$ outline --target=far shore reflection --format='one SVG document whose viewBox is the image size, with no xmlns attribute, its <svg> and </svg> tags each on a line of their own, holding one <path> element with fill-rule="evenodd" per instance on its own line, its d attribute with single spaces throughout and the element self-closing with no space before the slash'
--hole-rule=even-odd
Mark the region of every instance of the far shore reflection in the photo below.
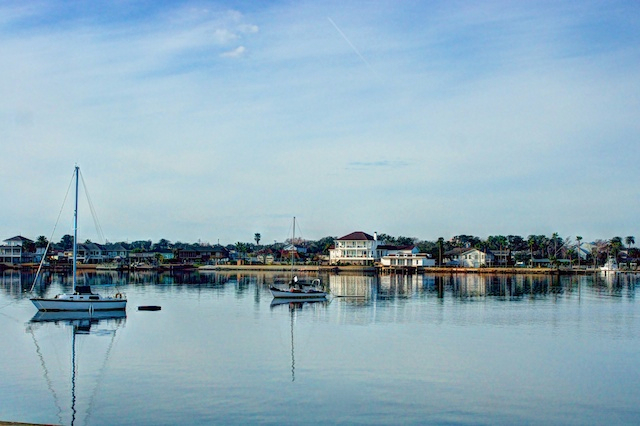
<svg viewBox="0 0 640 426">
<path fill-rule="evenodd" d="M 640 274 L 610 274 L 596 273 L 589 275 L 560 275 L 456 274 L 345 274 L 313 274 L 304 272 L 296 274 L 302 279 L 320 278 L 323 286 L 330 291 L 331 296 L 351 303 L 364 304 L 377 300 L 429 297 L 449 297 L 465 299 L 488 297 L 504 300 L 528 299 L 580 292 L 581 288 L 587 287 L 599 295 L 633 297 Z M 289 282 L 293 275 L 289 272 L 245 271 L 170 272 L 140 271 L 134 272 L 107 271 L 103 272 L 85 272 L 80 274 L 79 281 L 95 287 L 119 287 L 126 290 L 140 286 L 169 286 L 184 285 L 186 289 L 212 289 L 233 285 L 238 293 L 253 291 L 258 299 L 267 296 L 269 286 Z M 5 270 L 0 273 L 0 287 L 7 293 L 17 298 L 27 297 L 35 276 L 32 272 Z M 69 273 L 45 272 L 34 287 L 34 293 L 40 296 L 69 290 L 72 281 Z"/>
</svg>

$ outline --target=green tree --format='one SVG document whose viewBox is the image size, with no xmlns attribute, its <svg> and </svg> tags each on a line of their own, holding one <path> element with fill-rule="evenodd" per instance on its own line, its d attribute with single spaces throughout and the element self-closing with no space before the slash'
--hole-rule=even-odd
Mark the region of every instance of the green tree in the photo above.
<svg viewBox="0 0 640 426">
<path fill-rule="evenodd" d="M 168 250 L 170 247 L 171 243 L 169 240 L 162 238 L 164 239 L 161 239 L 156 243 L 152 245 L 152 249 L 155 250 Z"/>
<path fill-rule="evenodd" d="M 72 248 L 73 246 L 73 236 L 67 234 L 62 237 L 60 241 L 60 245 L 61 245 L 63 250 L 67 250 Z"/>
<path fill-rule="evenodd" d="M 400 236 L 396 238 L 396 245 L 399 246 L 410 246 L 415 245 L 417 239 L 416 238 Z"/>
<path fill-rule="evenodd" d="M 49 243 L 47 238 L 44 236 L 42 235 L 38 237 L 35 243 L 35 246 L 38 248 L 42 248 L 47 247 L 48 243 Z"/>
<path fill-rule="evenodd" d="M 509 243 L 509 247 L 513 250 L 518 251 L 526 249 L 527 245 L 527 243 L 521 236 L 515 235 L 509 235 L 508 234 L 507 239 Z"/>
<path fill-rule="evenodd" d="M 32 241 L 23 241 L 22 246 L 23 250 L 26 252 L 32 253 L 35 252 L 36 246 L 34 242 Z"/>
<path fill-rule="evenodd" d="M 256 245 L 259 245 L 261 238 L 261 234 L 259 233 L 255 233 L 254 236 L 254 240 L 256 241 Z"/>
</svg>

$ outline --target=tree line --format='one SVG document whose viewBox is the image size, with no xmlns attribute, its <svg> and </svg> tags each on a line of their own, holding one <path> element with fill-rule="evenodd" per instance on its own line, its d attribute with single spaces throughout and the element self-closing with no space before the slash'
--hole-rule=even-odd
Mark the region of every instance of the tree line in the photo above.
<svg viewBox="0 0 640 426">
<path fill-rule="evenodd" d="M 553 262 L 561 260 L 577 260 L 580 250 L 586 259 L 595 263 L 602 263 L 610 256 L 618 257 L 624 250 L 626 256 L 633 259 L 640 258 L 640 250 L 634 246 L 635 240 L 634 236 L 621 237 L 617 236 L 610 239 L 598 239 L 589 244 L 590 250 L 585 252 L 582 236 L 562 237 L 556 232 L 550 236 L 542 235 L 530 235 L 525 238 L 518 235 L 491 235 L 485 239 L 471 235 L 459 234 L 446 241 L 442 236 L 436 240 L 421 240 L 414 237 L 394 236 L 379 232 L 378 240 L 385 244 L 397 246 L 416 246 L 421 253 L 426 253 L 441 262 L 445 253 L 457 248 L 476 248 L 482 251 L 508 251 L 515 262 L 538 258 L 546 258 Z M 316 240 L 288 239 L 284 241 L 261 245 L 261 233 L 254 233 L 254 242 L 238 242 L 224 246 L 227 250 L 241 253 L 245 256 L 251 254 L 278 253 L 287 245 L 292 244 L 306 249 L 307 256 L 312 258 L 328 254 L 337 237 L 329 236 Z M 169 250 L 189 249 L 195 247 L 211 247 L 211 244 L 198 241 L 193 243 L 172 242 L 167 239 L 161 239 L 155 243 L 150 240 L 141 240 L 130 242 L 117 242 L 129 251 L 136 252 L 151 252 Z M 39 236 L 35 242 L 25 242 L 22 247 L 27 251 L 33 252 L 39 247 L 45 248 L 49 243 L 45 236 Z M 64 235 L 59 242 L 53 244 L 55 248 L 66 250 L 71 249 L 73 244 L 73 235 Z M 91 243 L 89 239 L 84 243 Z"/>
</svg>

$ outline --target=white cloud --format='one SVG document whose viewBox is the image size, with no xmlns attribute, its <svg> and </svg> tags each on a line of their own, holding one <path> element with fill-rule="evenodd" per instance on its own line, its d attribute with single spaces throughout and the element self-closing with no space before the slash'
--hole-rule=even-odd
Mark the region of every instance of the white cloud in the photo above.
<svg viewBox="0 0 640 426">
<path fill-rule="evenodd" d="M 242 56 L 245 52 L 245 50 L 246 50 L 244 46 L 238 46 L 238 47 L 230 51 L 224 52 L 219 56 L 226 57 L 238 57 Z"/>
</svg>

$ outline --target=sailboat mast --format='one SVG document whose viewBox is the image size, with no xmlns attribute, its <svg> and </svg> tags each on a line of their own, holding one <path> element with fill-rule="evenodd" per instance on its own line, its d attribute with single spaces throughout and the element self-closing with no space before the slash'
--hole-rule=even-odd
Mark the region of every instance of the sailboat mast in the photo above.
<svg viewBox="0 0 640 426">
<path fill-rule="evenodd" d="M 73 288 L 75 292 L 77 281 L 77 234 L 78 212 L 78 199 L 79 177 L 79 168 L 76 164 L 75 169 L 75 196 L 74 219 L 74 228 L 73 251 Z"/>
<path fill-rule="evenodd" d="M 294 273 L 294 251 L 296 250 L 295 241 L 295 217 L 293 217 L 293 225 L 292 242 L 291 261 L 291 265 L 292 273 Z"/>
</svg>

